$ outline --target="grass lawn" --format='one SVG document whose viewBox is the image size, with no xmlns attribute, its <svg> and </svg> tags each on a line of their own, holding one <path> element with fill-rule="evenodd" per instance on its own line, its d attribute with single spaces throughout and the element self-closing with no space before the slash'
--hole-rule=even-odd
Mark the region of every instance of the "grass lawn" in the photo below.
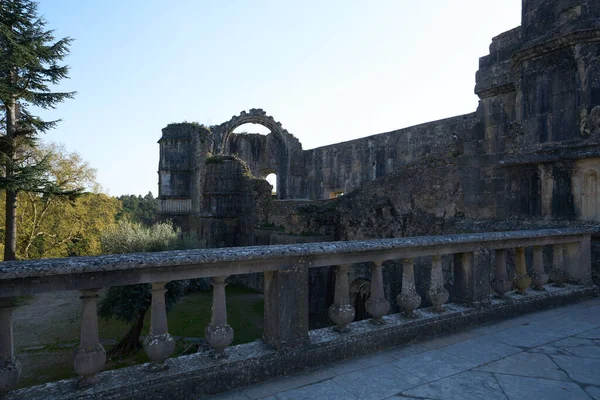
<svg viewBox="0 0 600 400">
<path fill-rule="evenodd" d="M 74 377 L 75 373 L 72 364 L 72 353 L 76 350 L 78 341 L 78 329 L 74 329 L 75 325 L 69 329 L 64 329 L 62 334 L 55 334 L 58 340 L 53 344 L 46 345 L 43 349 L 25 352 L 19 356 L 23 359 L 24 368 L 28 369 L 27 373 L 19 383 L 19 387 L 24 387 Z M 177 344 L 173 357 L 180 355 L 191 345 L 185 338 L 204 338 L 204 328 L 211 322 L 212 291 L 189 293 L 173 306 L 168 315 L 169 333 L 177 339 Z M 234 344 L 247 343 L 262 337 L 264 306 L 262 294 L 241 287 L 227 286 L 226 291 L 228 322 L 234 330 Z M 120 341 L 129 328 L 129 324 L 113 319 L 99 319 L 99 332 L 102 340 Z M 113 369 L 148 362 L 146 353 L 142 350 L 126 358 L 108 360 L 105 369 Z M 148 333 L 150 322 L 150 311 L 146 316 L 142 336 Z M 105 345 L 108 352 L 112 346 Z"/>
</svg>

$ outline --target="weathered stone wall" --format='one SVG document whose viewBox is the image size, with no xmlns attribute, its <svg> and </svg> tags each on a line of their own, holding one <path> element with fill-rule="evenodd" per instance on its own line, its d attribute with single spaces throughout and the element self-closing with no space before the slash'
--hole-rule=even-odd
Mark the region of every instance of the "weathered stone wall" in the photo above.
<svg viewBox="0 0 600 400">
<path fill-rule="evenodd" d="M 426 157 L 439 156 L 455 157 L 461 150 L 460 137 L 467 131 L 473 130 L 477 121 L 474 114 L 465 115 L 437 121 L 399 130 L 305 151 L 304 155 L 306 174 L 307 198 L 314 200 L 328 199 L 335 193 L 349 193 L 365 184 L 401 168 L 407 164 Z"/>
<path fill-rule="evenodd" d="M 277 198 L 283 199 L 290 198 L 302 198 L 304 191 L 304 169 L 302 147 L 298 139 L 289 134 L 280 135 L 273 133 L 266 135 L 256 134 L 230 133 L 225 154 L 235 154 L 246 162 L 252 173 L 256 176 L 264 179 L 269 174 L 274 172 L 277 176 Z"/>
<path fill-rule="evenodd" d="M 190 228 L 199 238 L 201 247 L 209 248 L 247 246 L 254 244 L 254 227 L 258 225 L 258 217 L 257 208 L 262 206 L 264 200 L 268 201 L 270 194 L 270 185 L 265 181 L 253 177 L 244 162 L 233 156 L 213 156 L 206 159 L 206 172 L 204 181 L 203 202 L 203 209 Z"/>
<path fill-rule="evenodd" d="M 161 138 L 158 142 L 160 147 L 160 154 L 158 171 L 159 177 L 159 213 L 164 214 L 162 217 L 201 212 L 203 192 L 203 181 L 206 170 L 205 160 L 213 146 L 213 138 L 211 132 L 204 126 L 192 123 L 179 123 L 169 125 L 163 129 Z"/>
<path fill-rule="evenodd" d="M 525 1 L 523 9 L 523 25 L 493 39 L 489 55 L 481 58 L 475 91 L 481 99 L 477 113 L 483 128 L 475 131 L 476 135 L 465 139 L 464 156 L 460 159 L 462 184 L 465 192 L 466 218 L 573 220 L 598 219 L 598 206 L 595 201 L 600 163 L 600 144 L 597 125 L 600 114 L 600 32 L 598 22 L 598 3 L 576 1 Z"/>
</svg>

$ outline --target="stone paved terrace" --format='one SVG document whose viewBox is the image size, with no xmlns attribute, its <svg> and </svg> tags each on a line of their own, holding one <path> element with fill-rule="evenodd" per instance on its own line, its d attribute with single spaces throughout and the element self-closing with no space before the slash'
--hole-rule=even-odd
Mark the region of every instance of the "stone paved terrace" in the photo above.
<svg viewBox="0 0 600 400">
<path fill-rule="evenodd" d="M 567 400 L 586 399 L 600 399 L 600 299 L 596 298 L 570 305 L 533 313 L 426 341 L 421 341 L 389 350 L 328 365 L 316 370 L 280 378 L 208 398 L 212 400 L 230 399 L 235 400 L 264 399 L 272 400 L 333 399 L 501 399 L 563 399 Z"/>
</svg>

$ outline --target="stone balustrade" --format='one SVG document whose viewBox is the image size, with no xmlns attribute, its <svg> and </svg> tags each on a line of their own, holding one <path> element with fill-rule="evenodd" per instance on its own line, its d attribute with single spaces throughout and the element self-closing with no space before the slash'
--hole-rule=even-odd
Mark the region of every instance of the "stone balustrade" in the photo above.
<svg viewBox="0 0 600 400">
<path fill-rule="evenodd" d="M 82 309 L 80 345 L 74 357 L 74 367 L 82 382 L 93 384 L 93 377 L 102 370 L 107 358 L 98 334 L 97 305 L 99 289 L 106 287 L 145 283 L 152 283 L 151 326 L 143 345 L 151 361 L 147 372 L 159 373 L 166 369 L 175 345 L 173 337 L 169 334 L 165 301 L 165 284 L 170 281 L 206 277 L 211 277 L 213 285 L 212 320 L 205 330 L 206 339 L 213 349 L 213 360 L 225 359 L 235 333 L 227 321 L 225 285 L 227 277 L 240 274 L 265 273 L 265 314 L 263 342 L 277 350 L 302 348 L 309 345 L 308 314 L 308 268 L 336 265 L 336 279 L 334 301 L 329 310 L 335 333 L 340 336 L 352 334 L 355 311 L 349 299 L 348 273 L 353 264 L 371 262 L 371 294 L 365 306 L 374 325 L 385 327 L 391 305 L 385 294 L 382 270 L 385 261 L 401 260 L 402 284 L 396 302 L 407 320 L 419 320 L 417 310 L 423 302 L 415 283 L 415 259 L 428 260 L 430 281 L 424 297 L 432 306 L 432 312 L 443 315 L 447 301 L 471 307 L 487 307 L 492 301 L 491 287 L 501 299 L 514 287 L 520 295 L 526 296 L 532 290 L 543 291 L 550 277 L 556 285 L 572 284 L 591 286 L 591 230 L 570 228 L 541 230 L 466 234 L 374 240 L 196 250 L 7 262 L 0 264 L 0 393 L 8 391 L 17 383 L 21 366 L 15 355 L 12 328 L 12 311 L 15 297 L 40 293 L 70 290 L 81 290 Z M 453 287 L 445 287 L 441 257 L 453 255 Z M 549 273 L 545 272 L 543 246 L 553 246 L 552 263 Z M 514 273 L 509 274 L 507 261 L 514 250 Z"/>
</svg>

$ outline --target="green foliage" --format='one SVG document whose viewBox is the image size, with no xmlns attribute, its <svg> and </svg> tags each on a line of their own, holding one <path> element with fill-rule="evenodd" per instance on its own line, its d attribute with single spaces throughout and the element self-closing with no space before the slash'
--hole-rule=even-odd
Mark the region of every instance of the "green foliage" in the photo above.
<svg viewBox="0 0 600 400">
<path fill-rule="evenodd" d="M 123 195 L 116 198 L 122 202 L 122 210 L 117 216 L 117 220 L 127 220 L 135 223 L 139 223 L 146 227 L 150 227 L 154 221 L 158 204 L 158 200 L 153 196 L 152 192 L 148 192 L 148 194 L 142 197 L 141 195 Z"/>
<path fill-rule="evenodd" d="M 36 159 L 33 155 L 39 135 L 55 127 L 58 121 L 46 121 L 30 112 L 31 107 L 46 109 L 53 108 L 59 103 L 74 96 L 74 92 L 52 92 L 51 87 L 68 77 L 69 66 L 59 64 L 69 53 L 70 38 L 55 39 L 53 31 L 46 28 L 46 21 L 38 15 L 36 2 L 29 0 L 1 0 L 0 6 L 0 115 L 0 166 L 2 173 L 0 179 L 0 189 L 6 190 L 6 210 L 14 210 L 18 204 L 17 191 L 74 195 L 80 192 L 79 188 L 64 189 L 55 181 L 48 179 L 46 172 L 49 167 L 47 159 Z M 5 223 L 5 260 L 13 260 L 16 256 L 17 222 L 15 213 L 8 213 Z"/>
<path fill-rule="evenodd" d="M 191 248 L 194 244 L 194 239 L 181 234 L 180 230 L 174 228 L 171 222 L 157 223 L 149 227 L 123 220 L 102 232 L 101 240 L 103 252 L 107 254 L 117 254 L 141 252 L 150 252 Z M 111 287 L 100 303 L 99 314 L 105 318 L 113 317 L 126 322 L 131 322 L 144 315 L 151 302 L 151 284 L 146 284 Z M 168 309 L 185 294 L 188 281 L 174 281 L 166 284 L 166 304 Z"/>
<path fill-rule="evenodd" d="M 19 206 L 16 211 L 16 219 L 19 225 L 16 240 L 16 254 L 19 259 L 95 255 L 100 254 L 100 232 L 114 223 L 116 214 L 120 211 L 121 206 L 118 200 L 99 192 L 101 187 L 96 181 L 96 171 L 75 152 L 68 152 L 63 145 L 40 143 L 32 152 L 32 157 L 37 160 L 45 160 L 46 168 L 44 174 L 45 178 L 66 191 L 86 188 L 92 192 L 78 195 L 73 198 L 53 193 L 40 193 L 29 191 L 19 191 L 17 197 Z M 5 208 L 5 191 L 0 196 L 0 243 L 4 246 Z"/>
<path fill-rule="evenodd" d="M 205 160 L 205 164 L 207 165 L 214 164 L 222 164 L 226 158 L 224 157 L 226 156 L 216 155 L 208 155 Z"/>
</svg>

